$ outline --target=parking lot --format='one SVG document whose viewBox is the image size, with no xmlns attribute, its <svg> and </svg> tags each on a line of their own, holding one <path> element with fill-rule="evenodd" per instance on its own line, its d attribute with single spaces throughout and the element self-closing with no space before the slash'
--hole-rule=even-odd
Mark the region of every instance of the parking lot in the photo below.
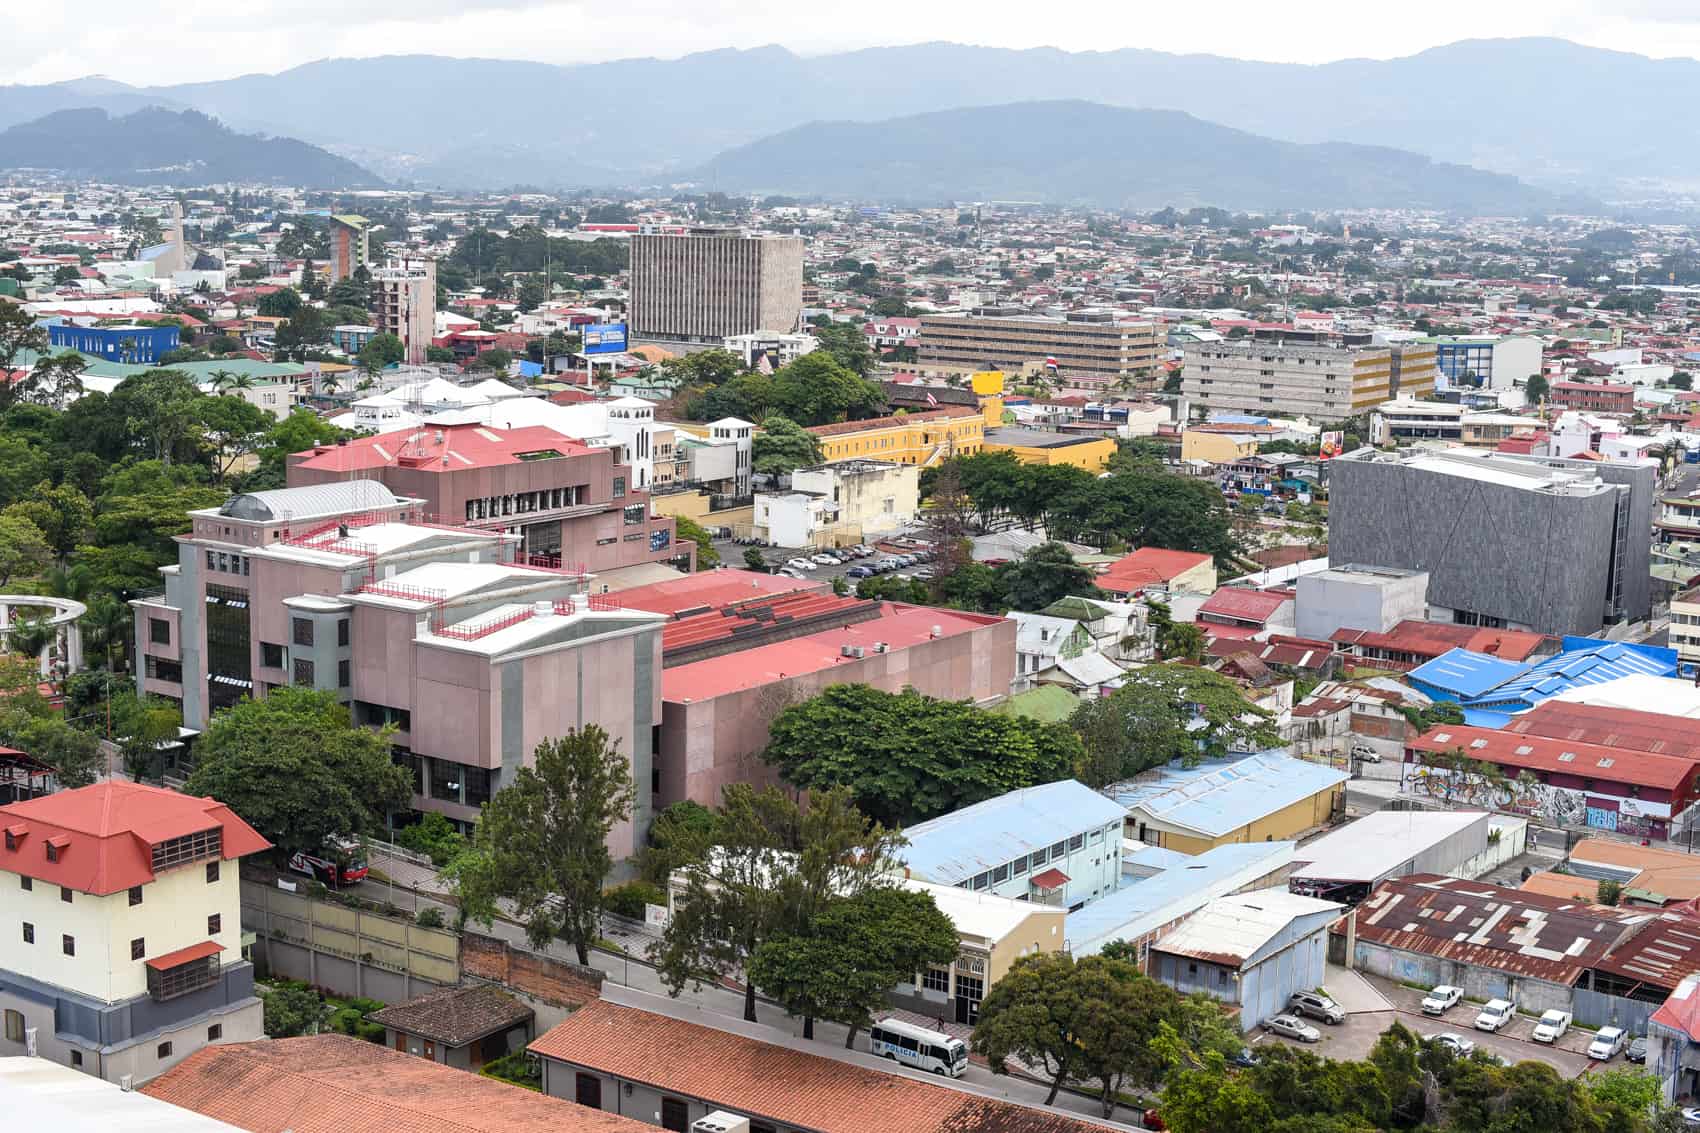
<svg viewBox="0 0 1700 1133">
<path fill-rule="evenodd" d="M 746 567 L 745 550 L 753 549 L 759 552 L 772 570 L 783 568 L 793 558 L 807 558 L 818 552 L 806 549 L 792 549 L 763 546 L 748 547 L 729 540 L 714 540 L 714 546 L 721 556 L 722 562 L 731 567 Z M 901 553 L 915 553 L 922 548 L 884 544 L 868 545 L 874 549 L 872 554 L 849 562 L 830 564 L 816 564 L 814 569 L 803 573 L 810 580 L 830 582 L 835 577 L 844 576 L 855 566 L 867 567 L 882 559 L 894 557 Z M 914 565 L 883 573 L 881 577 L 889 575 L 913 575 L 933 564 L 918 561 Z M 853 586 L 858 579 L 850 576 L 847 580 Z"/>
<path fill-rule="evenodd" d="M 1275 1036 L 1260 1028 L 1247 1038 L 1254 1046 L 1283 1042 L 1330 1058 L 1358 1060 L 1366 1058 L 1377 1040 L 1395 1021 L 1424 1037 L 1451 1032 L 1475 1043 L 1478 1048 L 1512 1061 L 1540 1061 L 1552 1066 L 1564 1077 L 1577 1077 L 1596 1064 L 1620 1068 L 1628 1065 L 1622 1054 L 1605 1064 L 1594 1063 L 1584 1053 L 1594 1033 L 1573 1026 L 1554 1046 L 1528 1041 L 1536 1020 L 1520 1014 L 1497 1033 L 1477 1031 L 1472 1025 L 1481 1005 L 1463 1001 L 1439 1017 L 1421 1015 L 1420 1004 L 1425 992 L 1371 977 L 1365 977 L 1394 1009 L 1351 1013 L 1342 1024 L 1330 1025 L 1311 1019 L 1304 1020 L 1321 1032 L 1321 1041 L 1310 1045 Z"/>
</svg>

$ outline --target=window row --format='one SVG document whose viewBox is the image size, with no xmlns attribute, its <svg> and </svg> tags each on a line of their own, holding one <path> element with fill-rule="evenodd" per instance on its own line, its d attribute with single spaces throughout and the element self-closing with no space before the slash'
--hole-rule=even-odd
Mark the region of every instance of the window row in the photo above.
<svg viewBox="0 0 1700 1133">
<path fill-rule="evenodd" d="M 565 487 L 470 499 L 465 502 L 465 519 L 469 521 L 580 506 L 591 503 L 589 485 L 576 485 Z"/>
<path fill-rule="evenodd" d="M 206 570 L 248 576 L 250 572 L 250 557 L 239 554 L 207 549 L 205 553 Z"/>
<path fill-rule="evenodd" d="M 1074 835 L 1047 848 L 1041 848 L 956 884 L 958 888 L 982 890 L 1037 870 L 1048 862 L 1058 861 L 1088 844 L 1099 845 L 1108 837 L 1113 841 L 1119 836 L 1120 824 L 1114 824 Z"/>
</svg>

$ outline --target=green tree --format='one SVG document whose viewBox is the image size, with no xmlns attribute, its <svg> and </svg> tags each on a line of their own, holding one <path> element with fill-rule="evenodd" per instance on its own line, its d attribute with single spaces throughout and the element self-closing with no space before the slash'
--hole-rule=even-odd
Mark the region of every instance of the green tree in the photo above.
<svg viewBox="0 0 1700 1133">
<path fill-rule="evenodd" d="M 822 463 L 822 452 L 820 443 L 814 435 L 788 418 L 776 414 L 766 417 L 761 424 L 761 431 L 754 436 L 752 444 L 753 469 L 757 474 L 780 475 Z"/>
<path fill-rule="evenodd" d="M 274 353 L 277 360 L 282 361 L 292 360 L 304 362 L 308 351 L 327 342 L 332 324 L 327 321 L 324 312 L 312 307 L 300 306 L 278 329 L 274 337 Z"/>
<path fill-rule="evenodd" d="M 691 800 L 683 800 L 662 809 L 652 821 L 645 846 L 640 855 L 640 868 L 645 879 L 657 885 L 664 885 L 673 871 L 694 860 L 691 855 L 713 844 L 719 821 L 715 811 Z"/>
<path fill-rule="evenodd" d="M 1157 645 L 1163 659 L 1202 662 L 1205 649 L 1205 636 L 1203 631 L 1196 623 L 1184 622 L 1170 622 L 1158 636 Z"/>
<path fill-rule="evenodd" d="M 982 1004 L 971 1042 L 972 1050 L 987 1057 L 995 1073 L 1003 1073 L 1010 1058 L 1042 1072 L 1052 1086 L 1044 1104 L 1052 1105 L 1063 1084 L 1072 1077 L 1088 1079 L 1104 1066 L 1109 1029 L 1128 1020 L 1129 1013 L 1118 975 L 1134 970 L 1121 962 L 1092 956 L 1079 961 L 1062 951 L 1023 956 L 991 989 Z"/>
<path fill-rule="evenodd" d="M 261 316 L 289 319 L 293 318 L 304 306 L 301 295 L 293 288 L 284 287 L 260 297 L 256 304 L 256 313 Z"/>
<path fill-rule="evenodd" d="M 1094 597 L 1101 593 L 1093 581 L 1094 576 L 1089 568 L 1077 564 L 1066 547 L 1056 542 L 1049 542 L 1026 551 L 1020 560 L 1007 565 L 998 572 L 1004 604 L 1011 609 L 1036 613 L 1067 596 Z"/>
<path fill-rule="evenodd" d="M 1610 879 L 1602 879 L 1597 882 L 1596 891 L 1596 900 L 1598 904 L 1606 906 L 1617 906 L 1621 898 L 1622 886 L 1620 882 Z"/>
<path fill-rule="evenodd" d="M 271 691 L 263 700 L 246 700 L 215 715 L 199 745 L 196 764 L 184 789 L 190 794 L 216 797 L 238 813 L 275 844 L 282 857 L 297 851 L 320 852 L 328 842 L 354 838 L 382 829 L 385 813 L 404 807 L 412 796 L 408 772 L 393 763 L 387 733 L 356 726 L 334 692 L 285 686 Z"/>
<path fill-rule="evenodd" d="M 689 517 L 681 515 L 675 519 L 677 537 L 680 542 L 689 541 L 697 544 L 696 571 L 704 571 L 713 569 L 721 563 L 719 551 L 713 546 L 712 537 L 706 529 Z"/>
<path fill-rule="evenodd" d="M 866 378 L 874 367 L 873 353 L 861 325 L 856 323 L 829 323 L 815 326 L 813 333 L 819 344 L 815 353 L 823 353 L 830 356 L 838 365 L 856 376 Z"/>
<path fill-rule="evenodd" d="M 55 485 L 45 481 L 36 486 L 30 497 L 10 505 L 0 515 L 28 521 L 42 534 L 49 548 L 63 565 L 87 533 L 92 521 L 92 508 L 87 498 L 76 488 L 67 484 Z"/>
<path fill-rule="evenodd" d="M 177 740 L 182 722 L 181 710 L 163 699 L 139 696 L 132 690 L 124 690 L 113 695 L 110 700 L 111 736 L 116 742 L 125 771 L 135 780 L 160 779 L 163 765 L 162 745 Z"/>
<path fill-rule="evenodd" d="M 1075 771 L 1081 780 L 1097 788 L 1178 759 L 1189 765 L 1203 758 L 1273 747 L 1280 741 L 1269 712 L 1250 703 L 1232 681 L 1206 669 L 1177 664 L 1152 664 L 1128 672 L 1123 686 L 1110 695 L 1081 703 L 1069 721 L 1084 746 L 1084 755 Z"/>
<path fill-rule="evenodd" d="M 752 546 L 745 549 L 743 555 L 744 562 L 747 569 L 765 573 L 769 571 L 769 565 L 761 550 Z"/>
<path fill-rule="evenodd" d="M 614 824 L 629 819 L 635 794 L 627 757 L 600 727 L 593 725 L 537 745 L 534 766 L 521 768 L 512 784 L 499 791 L 484 807 L 471 851 L 458 860 L 465 865 L 456 874 L 463 912 L 487 924 L 493 919 L 497 899 L 511 900 L 533 946 L 542 947 L 558 935 L 573 944 L 580 964 L 589 964 L 589 950 L 599 936 L 603 883 L 613 864 L 606 842 Z"/>
<path fill-rule="evenodd" d="M 445 867 L 467 848 L 467 841 L 444 815 L 432 811 L 423 813 L 419 821 L 401 828 L 395 832 L 394 839 L 398 845 L 430 857 L 433 864 L 440 868 Z"/>
<path fill-rule="evenodd" d="M 711 348 L 664 361 L 661 367 L 664 373 L 679 379 L 686 385 L 716 387 L 724 384 L 745 371 L 742 360 L 730 351 L 720 348 Z"/>
<path fill-rule="evenodd" d="M 14 576 L 29 576 L 45 568 L 51 560 L 52 552 L 46 536 L 36 524 L 24 514 L 13 513 L 10 508 L 0 511 L 0 588 L 5 587 Z"/>
<path fill-rule="evenodd" d="M 987 712 L 968 702 L 937 700 L 907 688 L 901 693 L 884 693 L 865 685 L 834 684 L 808 700 L 785 708 L 772 722 L 762 758 L 779 769 L 789 783 L 811 791 L 846 787 L 862 811 L 882 823 L 907 825 L 1019 788 L 1050 782 L 1068 776 L 1085 753 L 1068 727 Z"/>
<path fill-rule="evenodd" d="M 265 439 L 274 419 L 271 414 L 242 398 L 231 396 L 202 397 L 195 403 L 197 424 L 203 437 L 210 447 L 214 481 L 221 483 L 235 464 L 256 451 Z"/>
<path fill-rule="evenodd" d="M 1525 394 L 1528 401 L 1532 404 L 1538 403 L 1547 397 L 1550 392 L 1550 383 L 1543 375 L 1535 374 L 1528 378 L 1525 385 Z"/>
<path fill-rule="evenodd" d="M 328 1023 L 329 1009 L 317 992 L 307 986 L 284 982 L 263 992 L 261 997 L 263 1006 L 263 1031 L 268 1038 L 285 1038 L 319 1033 Z"/>
<path fill-rule="evenodd" d="M 881 388 L 838 363 L 830 353 L 818 350 L 794 360 L 775 373 L 770 385 L 769 402 L 772 411 L 805 427 L 877 415 L 884 408 L 884 396 Z"/>
<path fill-rule="evenodd" d="M 388 366 L 402 362 L 406 355 L 405 347 L 400 338 L 388 332 L 375 335 L 360 349 L 357 358 L 358 366 L 368 373 L 375 374 Z"/>
<path fill-rule="evenodd" d="M 528 277 L 521 282 L 516 298 L 518 309 L 522 312 L 528 313 L 535 310 L 548 299 L 548 291 L 544 282 L 533 277 Z"/>
</svg>

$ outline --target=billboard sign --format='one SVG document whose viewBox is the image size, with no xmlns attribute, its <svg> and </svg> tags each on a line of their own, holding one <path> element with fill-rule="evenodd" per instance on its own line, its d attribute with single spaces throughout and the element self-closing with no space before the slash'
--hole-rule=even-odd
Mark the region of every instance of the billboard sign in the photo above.
<svg viewBox="0 0 1700 1133">
<path fill-rule="evenodd" d="M 1325 460 L 1341 455 L 1343 447 L 1344 436 L 1343 432 L 1323 432 L 1320 437 L 1320 459 Z"/>
<path fill-rule="evenodd" d="M 588 355 L 625 352 L 627 345 L 627 324 L 593 324 L 584 326 L 581 331 L 583 347 L 583 353 Z"/>
</svg>

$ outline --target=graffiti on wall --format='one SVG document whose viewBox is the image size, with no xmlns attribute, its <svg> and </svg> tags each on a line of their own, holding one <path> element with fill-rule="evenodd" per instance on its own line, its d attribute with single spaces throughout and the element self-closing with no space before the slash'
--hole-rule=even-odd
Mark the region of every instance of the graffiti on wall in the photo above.
<svg viewBox="0 0 1700 1133">
<path fill-rule="evenodd" d="M 1652 811 L 1651 805 L 1633 800 L 1596 797 L 1583 791 L 1534 782 L 1495 779 L 1440 767 L 1416 766 L 1408 769 L 1408 789 L 1413 793 L 1468 807 L 1476 807 L 1527 816 L 1549 825 L 1581 826 L 1663 840 L 1668 835 L 1665 817 Z"/>
</svg>

